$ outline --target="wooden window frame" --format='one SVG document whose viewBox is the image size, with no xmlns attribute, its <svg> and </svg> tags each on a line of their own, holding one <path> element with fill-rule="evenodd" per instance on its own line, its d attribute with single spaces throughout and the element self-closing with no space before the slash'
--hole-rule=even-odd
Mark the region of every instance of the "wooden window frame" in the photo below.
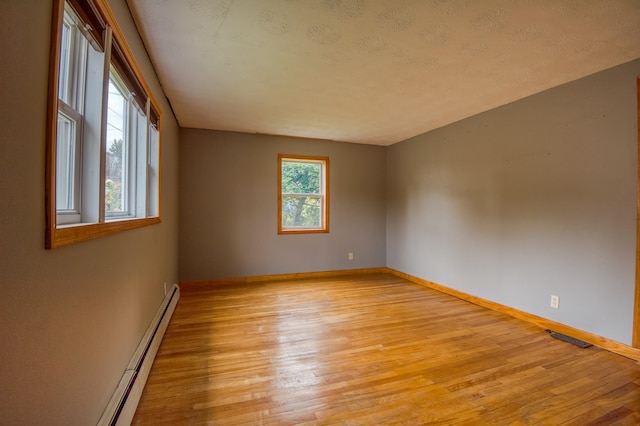
<svg viewBox="0 0 640 426">
<path fill-rule="evenodd" d="M 636 236 L 636 262 L 634 312 L 632 335 L 632 347 L 640 350 L 640 76 L 636 79 L 637 101 L 637 129 L 638 135 L 637 144 L 638 156 L 637 163 L 638 167 L 637 172 L 637 193 Z"/>
<path fill-rule="evenodd" d="M 330 166 L 329 157 L 319 156 L 308 156 L 300 155 L 278 154 L 278 234 L 310 234 L 329 233 L 330 213 Z M 319 228 L 294 228 L 284 227 L 282 221 L 282 199 L 283 195 L 282 186 L 282 162 L 287 160 L 305 162 L 317 162 L 323 164 L 322 201 L 322 226 Z"/>
<path fill-rule="evenodd" d="M 136 100 L 140 102 L 148 100 L 146 114 L 157 133 L 157 174 L 154 188 L 158 191 L 153 198 L 158 204 L 140 216 L 114 220 L 106 220 L 102 211 L 98 220 L 71 224 L 58 225 L 56 203 L 56 158 L 58 107 L 58 88 L 61 38 L 61 29 L 64 16 L 65 0 L 54 0 L 53 5 L 47 105 L 47 121 L 45 163 L 45 249 L 51 249 L 101 237 L 124 231 L 161 223 L 161 129 L 162 119 L 160 110 L 127 42 L 106 0 L 68 0 L 78 15 L 88 25 L 82 29 L 87 34 L 91 44 L 98 49 L 105 49 L 106 32 L 110 30 L 114 48 L 107 47 L 112 55 L 104 61 L 113 63 L 124 72 L 127 85 L 136 92 Z M 104 202 L 98 193 L 99 210 L 104 210 Z M 101 99 L 104 110 L 107 98 Z M 104 131 L 100 143 L 104 145 Z M 150 210 L 154 212 L 155 216 L 148 216 Z M 104 167 L 104 159 L 99 166 Z"/>
</svg>

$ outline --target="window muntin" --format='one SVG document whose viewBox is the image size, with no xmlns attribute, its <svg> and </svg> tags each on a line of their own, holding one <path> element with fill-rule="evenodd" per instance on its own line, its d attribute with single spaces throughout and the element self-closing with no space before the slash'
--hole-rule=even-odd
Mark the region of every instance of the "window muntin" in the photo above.
<svg viewBox="0 0 640 426">
<path fill-rule="evenodd" d="M 160 115 L 140 72 L 105 0 L 54 0 L 54 6 L 51 57 L 50 90 L 48 121 L 46 203 L 47 209 L 46 248 L 52 248 L 159 222 L 159 197 Z"/>
<path fill-rule="evenodd" d="M 278 233 L 303 233 L 328 232 L 329 227 L 328 190 L 329 159 L 325 157 L 318 157 L 283 155 L 279 155 L 278 171 L 279 175 L 278 220 Z"/>
</svg>

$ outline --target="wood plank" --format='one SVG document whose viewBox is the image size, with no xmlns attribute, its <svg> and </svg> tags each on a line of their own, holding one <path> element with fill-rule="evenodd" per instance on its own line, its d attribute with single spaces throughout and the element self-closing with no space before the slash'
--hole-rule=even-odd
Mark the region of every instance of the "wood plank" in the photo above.
<svg viewBox="0 0 640 426">
<path fill-rule="evenodd" d="M 168 328 L 145 387 L 133 424 L 142 425 L 207 424 L 330 424 L 534 424 L 585 424 L 592 422 L 631 424 L 640 418 L 640 366 L 632 360 L 594 346 L 585 350 L 551 337 L 539 327 L 513 317 L 478 306 L 385 272 L 208 286 L 202 283 L 181 288 L 181 298 Z"/>
</svg>

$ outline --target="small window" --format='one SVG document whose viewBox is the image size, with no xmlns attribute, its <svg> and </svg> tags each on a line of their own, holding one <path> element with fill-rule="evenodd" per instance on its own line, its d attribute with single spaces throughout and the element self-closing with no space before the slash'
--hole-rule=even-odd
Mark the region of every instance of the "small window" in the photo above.
<svg viewBox="0 0 640 426">
<path fill-rule="evenodd" d="M 278 233 L 282 234 L 291 233 L 329 233 L 329 158 L 323 157 L 297 156 L 280 154 L 278 158 L 279 183 L 278 202 L 279 209 L 278 220 Z"/>
</svg>

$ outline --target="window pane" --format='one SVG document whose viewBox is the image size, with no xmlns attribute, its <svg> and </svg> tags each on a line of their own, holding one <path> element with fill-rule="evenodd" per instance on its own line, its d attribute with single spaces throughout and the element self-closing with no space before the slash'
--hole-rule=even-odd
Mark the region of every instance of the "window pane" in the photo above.
<svg viewBox="0 0 640 426">
<path fill-rule="evenodd" d="M 81 22 L 71 7 L 67 4 L 64 11 L 63 20 L 61 31 L 59 72 L 58 81 L 58 98 L 81 114 L 83 111 L 85 78 L 88 42 L 85 36 L 78 30 L 78 26 Z"/>
<path fill-rule="evenodd" d="M 280 191 L 279 195 L 278 212 L 279 221 L 278 226 L 278 233 L 282 234 L 289 233 L 312 233 L 329 232 L 329 217 L 328 200 L 329 184 L 328 180 L 329 172 L 329 158 L 325 157 L 305 156 L 287 156 L 279 154 L 279 179 Z"/>
<path fill-rule="evenodd" d="M 70 48 L 71 26 L 69 17 L 65 11 L 65 17 L 62 28 L 60 54 L 59 77 L 58 83 L 59 87 L 58 92 L 58 97 L 68 104 L 71 104 L 69 90 L 70 57 L 71 59 Z"/>
<path fill-rule="evenodd" d="M 322 164 L 315 162 L 298 162 L 282 161 L 282 194 L 321 194 L 321 176 Z"/>
<path fill-rule="evenodd" d="M 107 123 L 105 174 L 105 212 L 110 213 L 127 212 L 128 208 L 127 203 L 127 190 L 128 184 L 127 179 L 128 171 L 127 152 L 128 148 L 125 136 L 126 114 L 128 103 L 123 92 L 110 76 L 109 84 Z"/>
<path fill-rule="evenodd" d="M 147 173 L 148 139 L 147 119 L 143 112 L 138 108 L 137 103 L 129 101 L 129 133 L 130 139 L 129 143 L 131 150 L 129 154 L 129 161 L 131 168 L 129 181 L 130 183 L 129 188 L 131 192 L 129 213 L 134 216 L 147 216 L 147 198 L 145 195 L 148 191 Z"/>
<path fill-rule="evenodd" d="M 62 113 L 58 113 L 56 154 L 56 210 L 75 210 L 75 184 L 76 130 L 76 123 Z"/>
<path fill-rule="evenodd" d="M 282 196 L 282 227 L 320 228 L 322 224 L 322 216 L 321 218 L 322 205 L 320 196 Z"/>
<path fill-rule="evenodd" d="M 159 191 L 159 137 L 158 130 L 153 125 L 149 125 L 149 142 L 147 164 L 147 176 L 148 188 L 147 186 L 148 205 L 147 216 L 157 216 L 159 211 L 158 199 Z"/>
</svg>

